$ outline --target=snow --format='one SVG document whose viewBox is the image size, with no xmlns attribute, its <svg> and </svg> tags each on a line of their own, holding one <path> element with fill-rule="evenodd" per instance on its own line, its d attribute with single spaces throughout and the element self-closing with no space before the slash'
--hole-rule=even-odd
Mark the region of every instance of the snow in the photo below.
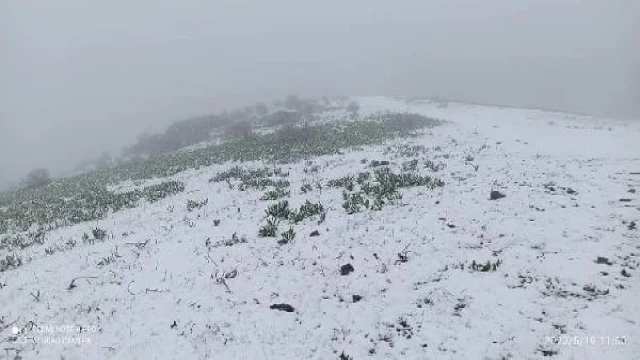
<svg viewBox="0 0 640 360">
<path fill-rule="evenodd" d="M 295 242 L 280 247 L 273 238 L 256 237 L 269 202 L 259 200 L 263 191 L 230 189 L 225 182 L 209 183 L 209 178 L 235 164 L 218 165 L 180 173 L 170 178 L 186 182 L 185 192 L 154 203 L 119 212 L 100 221 L 58 229 L 48 234 L 45 246 L 21 250 L 24 266 L 0 273 L 0 356 L 29 358 L 104 359 L 338 359 L 341 354 L 357 359 L 535 359 L 550 355 L 555 359 L 640 359 L 639 327 L 640 315 L 640 255 L 639 230 L 630 230 L 628 224 L 640 219 L 638 196 L 627 191 L 640 187 L 640 154 L 640 124 L 636 123 L 542 111 L 450 103 L 444 108 L 436 102 L 403 100 L 381 97 L 357 97 L 361 116 L 382 111 L 415 112 L 449 121 L 414 138 L 312 159 L 322 169 L 306 175 L 303 162 L 281 166 L 290 173 L 292 208 L 308 200 L 321 202 L 328 210 L 326 221 L 319 226 L 314 218 L 293 226 L 297 234 Z M 422 168 L 420 172 L 442 178 L 447 185 L 432 191 L 421 187 L 403 189 L 401 202 L 378 211 L 347 215 L 341 207 L 341 189 L 326 188 L 303 194 L 299 190 L 303 182 L 325 181 L 367 170 L 361 159 L 390 160 L 395 171 L 408 159 L 384 151 L 399 144 L 422 145 L 430 150 L 419 157 L 447 164 L 439 173 Z M 108 230 L 109 240 L 47 255 L 44 248 L 89 234 L 96 227 Z M 84 325 L 91 331 L 79 334 L 31 330 L 12 338 L 13 327 L 24 328 L 30 321 L 40 326 Z M 35 344 L 24 336 L 44 338 L 78 337 L 91 344 Z M 205 243 L 231 237 L 233 233 L 247 237 L 248 243 L 208 250 Z M 472 261 L 482 264 L 501 260 L 495 271 L 471 271 Z M 210 199 L 203 208 L 187 212 L 186 201 Z M 292 304 L 294 312 L 271 310 L 271 304 Z M 491 189 L 507 195 L 502 200 L 488 200 Z M 339 268 L 349 263 L 355 272 L 343 277 Z M 114 261 L 104 266 L 96 263 L 112 254 Z M 606 257 L 612 265 L 596 263 L 597 257 Z M 118 190 L 131 189 L 134 183 L 123 183 Z M 242 166 L 263 167 L 257 161 Z M 549 343 L 560 335 L 561 344 Z M 321 236 L 308 236 L 317 229 Z M 238 276 L 224 278 L 235 270 Z M 565 343 L 574 338 L 582 343 Z"/>
</svg>

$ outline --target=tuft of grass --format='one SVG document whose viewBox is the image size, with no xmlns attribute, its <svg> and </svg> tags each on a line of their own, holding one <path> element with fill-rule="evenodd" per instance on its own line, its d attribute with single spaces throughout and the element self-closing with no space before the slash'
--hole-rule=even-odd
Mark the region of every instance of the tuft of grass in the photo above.
<svg viewBox="0 0 640 360">
<path fill-rule="evenodd" d="M 13 255 L 7 255 L 4 259 L 0 258 L 0 272 L 2 272 L 20 267 L 23 263 L 21 257 L 15 254 L 11 254 Z"/>
<path fill-rule="evenodd" d="M 295 223 L 298 223 L 304 220 L 304 219 L 312 217 L 316 215 L 321 215 L 325 213 L 325 209 L 321 203 L 312 203 L 307 199 L 304 204 L 302 204 L 298 210 L 290 211 L 289 220 Z"/>
<path fill-rule="evenodd" d="M 342 206 L 348 214 L 352 214 L 363 211 L 364 209 L 373 210 L 379 210 L 387 204 L 393 203 L 402 198 L 401 188 L 415 187 L 420 186 L 427 187 L 433 189 L 444 185 L 444 181 L 428 176 L 423 176 L 413 172 L 402 172 L 398 174 L 394 173 L 391 169 L 386 167 L 375 170 L 373 182 L 370 173 L 362 173 L 358 174 L 355 184 L 352 176 L 329 181 L 329 186 L 343 186 L 345 189 L 342 194 L 343 200 Z"/>
<path fill-rule="evenodd" d="M 237 166 L 225 171 L 221 172 L 209 180 L 211 182 L 217 182 L 226 181 L 232 188 L 231 180 L 239 180 L 240 184 L 238 188 L 241 190 L 248 188 L 263 190 L 268 187 L 274 187 L 277 189 L 289 188 L 290 184 L 288 180 L 281 178 L 285 178 L 289 176 L 289 172 L 285 172 L 280 168 L 269 168 L 247 169 Z M 273 177 L 280 177 L 280 179 L 273 179 Z"/>
<path fill-rule="evenodd" d="M 278 229 L 279 221 L 277 218 L 271 217 L 266 219 L 267 223 L 267 224 L 263 226 L 259 229 L 259 236 L 262 237 L 275 237 L 277 233 Z"/>
<path fill-rule="evenodd" d="M 310 183 L 304 182 L 300 189 L 302 193 L 306 194 L 307 193 L 312 191 L 313 189 L 312 185 Z"/>
<path fill-rule="evenodd" d="M 94 228 L 92 231 L 93 237 L 95 240 L 102 241 L 107 237 L 107 231 L 99 228 Z"/>
<path fill-rule="evenodd" d="M 293 228 L 291 226 L 289 229 L 281 234 L 281 238 L 278 242 L 278 244 L 282 245 L 290 243 L 294 241 L 296 234 Z"/>
<path fill-rule="evenodd" d="M 117 259 L 121 257 L 118 252 L 117 247 L 116 249 L 112 251 L 110 255 L 102 258 L 97 264 L 99 266 L 105 266 L 115 262 Z"/>
<path fill-rule="evenodd" d="M 470 266 L 470 269 L 474 271 L 487 272 L 492 272 L 496 271 L 498 267 L 502 264 L 502 262 L 499 258 L 497 261 L 493 262 L 489 260 L 488 259 L 486 263 L 479 263 L 474 260 L 472 262 Z"/>
<path fill-rule="evenodd" d="M 224 239 L 212 245 L 212 247 L 219 247 L 224 246 L 228 247 L 233 246 L 239 244 L 247 243 L 248 241 L 245 235 L 241 236 L 239 236 L 234 232 L 231 237 L 232 238 L 226 239 Z"/>
<path fill-rule="evenodd" d="M 276 204 L 272 205 L 267 209 L 265 211 L 267 216 L 273 217 L 273 218 L 285 220 L 289 218 L 291 214 L 291 210 L 289 207 L 289 202 L 286 200 L 282 200 Z"/>
<path fill-rule="evenodd" d="M 285 190 L 279 187 L 275 189 L 267 191 L 261 198 L 261 200 L 265 201 L 272 200 L 276 200 L 281 199 L 281 198 L 290 196 L 290 192 L 289 190 Z"/>
<path fill-rule="evenodd" d="M 190 200 L 190 198 L 187 202 L 187 209 L 190 213 L 191 212 L 194 210 L 199 209 L 207 205 L 208 203 L 208 198 L 202 201 L 198 201 Z"/>
</svg>

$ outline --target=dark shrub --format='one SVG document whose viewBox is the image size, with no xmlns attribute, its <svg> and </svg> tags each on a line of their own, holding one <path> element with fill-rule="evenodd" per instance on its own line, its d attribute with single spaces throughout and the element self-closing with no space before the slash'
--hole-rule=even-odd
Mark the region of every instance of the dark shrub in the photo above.
<svg viewBox="0 0 640 360">
<path fill-rule="evenodd" d="M 52 182 L 49 170 L 42 168 L 38 168 L 40 169 L 35 169 L 28 173 L 27 177 L 24 179 L 24 183 L 25 187 L 31 189 L 40 188 L 50 184 Z"/>
<path fill-rule="evenodd" d="M 246 121 L 241 122 L 229 125 L 225 131 L 225 136 L 228 138 L 240 138 L 245 139 L 251 136 L 252 130 L 250 123 Z"/>
</svg>

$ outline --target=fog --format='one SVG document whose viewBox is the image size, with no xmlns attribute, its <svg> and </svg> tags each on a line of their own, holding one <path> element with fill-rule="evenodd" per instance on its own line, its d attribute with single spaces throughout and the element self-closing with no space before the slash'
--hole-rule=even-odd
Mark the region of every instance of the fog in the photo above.
<svg viewBox="0 0 640 360">
<path fill-rule="evenodd" d="M 638 0 L 496 0 L 474 1 L 451 0 L 389 1 L 375 0 L 305 2 L 289 0 L 179 1 L 66 1 L 35 1 L 7 0 L 0 2 L 0 184 L 20 178 L 31 168 L 45 166 L 58 173 L 106 150 L 116 154 L 121 147 L 131 144 L 140 132 L 159 130 L 173 121 L 295 93 L 304 96 L 339 95 L 432 95 L 469 101 L 556 109 L 622 118 L 640 118 L 640 45 L 632 34 L 640 34 Z"/>
</svg>

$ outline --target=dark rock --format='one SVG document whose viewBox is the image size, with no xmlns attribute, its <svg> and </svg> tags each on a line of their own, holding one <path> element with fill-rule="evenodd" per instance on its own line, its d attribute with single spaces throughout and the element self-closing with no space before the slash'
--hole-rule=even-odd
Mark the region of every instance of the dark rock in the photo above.
<svg viewBox="0 0 640 360">
<path fill-rule="evenodd" d="M 634 230 L 638 227 L 637 226 L 635 221 L 631 221 L 629 225 L 628 224 L 628 229 L 630 230 Z"/>
<path fill-rule="evenodd" d="M 353 266 L 350 264 L 346 264 L 340 267 L 340 273 L 343 277 L 344 276 L 348 275 L 355 270 Z"/>
<path fill-rule="evenodd" d="M 171 325 L 171 329 L 175 328 L 179 325 L 177 325 L 177 321 L 174 320 L 173 324 Z"/>
<path fill-rule="evenodd" d="M 287 312 L 294 312 L 295 310 L 291 305 L 282 303 L 283 304 L 272 304 L 270 307 L 270 309 L 282 311 Z"/>
<path fill-rule="evenodd" d="M 610 262 L 608 258 L 604 257 L 598 256 L 595 262 L 598 264 L 601 264 L 612 265 L 614 264 Z"/>
<path fill-rule="evenodd" d="M 352 298 L 353 303 L 356 303 L 360 301 L 361 299 L 362 301 L 362 296 L 358 295 L 353 295 Z"/>
<path fill-rule="evenodd" d="M 621 275 L 624 277 L 631 277 L 631 275 L 625 270 L 627 269 L 623 269 L 621 272 Z"/>
<path fill-rule="evenodd" d="M 507 196 L 498 191 L 494 190 L 492 190 L 490 194 L 490 200 L 497 200 L 505 197 Z"/>
<path fill-rule="evenodd" d="M 391 163 L 388 161 L 384 160 L 380 161 L 376 160 L 371 161 L 371 163 L 372 168 L 373 167 L 383 166 L 387 166 Z"/>
<path fill-rule="evenodd" d="M 623 202 L 631 202 L 631 199 L 626 198 L 622 198 L 618 201 Z"/>
<path fill-rule="evenodd" d="M 316 231 L 311 232 L 310 236 L 313 237 L 319 236 L 320 234 L 318 230 L 314 230 Z"/>
</svg>

